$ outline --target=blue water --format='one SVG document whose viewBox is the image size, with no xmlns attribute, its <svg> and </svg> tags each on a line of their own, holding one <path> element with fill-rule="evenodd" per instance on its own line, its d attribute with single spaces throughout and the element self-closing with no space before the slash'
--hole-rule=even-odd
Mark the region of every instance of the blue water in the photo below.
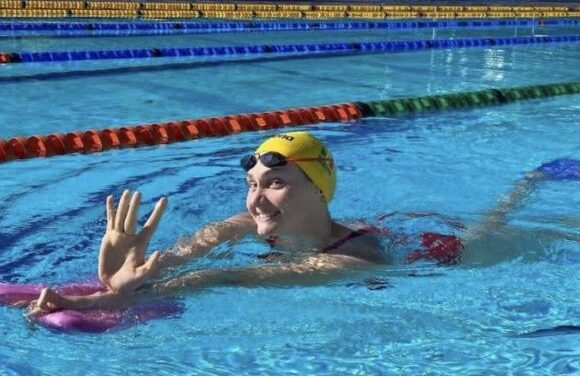
<svg viewBox="0 0 580 376">
<path fill-rule="evenodd" d="M 0 374 L 15 375 L 69 374 L 354 374 L 531 374 L 578 373 L 580 366 L 580 336 L 557 330 L 538 336 L 519 336 L 538 330 L 580 324 L 580 290 L 578 283 L 580 220 L 580 182 L 543 182 L 509 218 L 510 246 L 502 260 L 486 267 L 395 264 L 373 274 L 374 284 L 364 283 L 367 276 L 309 288 L 213 288 L 184 298 L 185 314 L 102 335 L 63 335 L 41 328 L 30 329 L 18 310 L 0 306 Z M 576 80 L 580 56 L 578 44 L 425 51 L 396 54 L 245 62 L 225 65 L 201 65 L 196 60 L 90 62 L 1 66 L 0 74 L 5 95 L 2 102 L 0 138 L 303 106 Z M 350 124 L 330 124 L 307 127 L 330 145 L 339 169 L 339 186 L 330 210 L 337 219 L 374 221 L 379 214 L 395 213 L 385 221 L 389 228 L 405 228 L 410 234 L 431 228 L 443 231 L 449 221 L 472 225 L 478 223 L 526 172 L 546 161 L 565 156 L 580 159 L 580 140 L 578 133 L 579 96 L 567 96 L 471 110 L 400 117 L 366 119 Z M 150 249 L 166 249 L 204 224 L 244 210 L 245 182 L 237 160 L 273 131 L 152 147 L 12 162 L 0 165 L 0 282 L 53 284 L 94 277 L 99 241 L 104 231 L 104 199 L 110 192 L 118 196 L 124 188 L 141 189 L 144 199 L 142 219 L 161 195 L 170 198 L 168 208 Z M 170 46 L 187 42 L 209 45 L 255 43 L 367 40 L 367 33 L 286 33 L 144 38 L 148 46 Z M 207 258 L 190 263 L 192 268 L 258 265 L 254 256 L 268 249 L 248 238 L 234 247 L 220 247 Z M 73 41 L 36 39 L 7 42 L 26 44 L 26 50 L 54 50 L 53 46 L 90 49 L 112 48 L 112 39 L 82 38 Z M 418 30 L 407 35 L 384 33 L 379 39 L 423 39 L 431 36 Z M 114 41 L 123 49 L 140 42 L 134 37 Z M 513 36 L 513 28 L 487 34 Z M 10 50 L 2 39 L 0 50 Z M 429 213 L 420 218 L 408 213 Z"/>
</svg>

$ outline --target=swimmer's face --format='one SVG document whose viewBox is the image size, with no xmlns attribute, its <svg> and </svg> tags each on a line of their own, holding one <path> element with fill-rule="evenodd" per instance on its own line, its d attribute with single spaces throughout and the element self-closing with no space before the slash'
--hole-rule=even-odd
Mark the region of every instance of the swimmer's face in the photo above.
<svg viewBox="0 0 580 376">
<path fill-rule="evenodd" d="M 266 237 L 274 235 L 299 234 L 305 230 L 305 226 L 309 226 L 308 218 L 316 201 L 320 202 L 320 195 L 318 190 L 315 186 L 304 174 L 300 169 L 291 163 L 278 167 L 269 168 L 259 162 L 247 172 L 248 190 L 246 203 L 248 211 L 256 223 L 258 235 Z"/>
</svg>

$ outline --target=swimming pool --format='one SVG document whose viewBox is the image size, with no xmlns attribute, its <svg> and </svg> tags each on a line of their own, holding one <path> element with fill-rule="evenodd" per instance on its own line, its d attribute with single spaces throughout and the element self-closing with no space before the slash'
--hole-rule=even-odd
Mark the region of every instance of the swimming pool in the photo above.
<svg viewBox="0 0 580 376">
<path fill-rule="evenodd" d="M 30 330 L 18 310 L 1 307 L 1 374 L 117 374 L 123 373 L 210 374 L 310 373 L 325 374 L 377 373 L 381 374 L 518 373 L 574 373 L 580 369 L 578 336 L 556 331 L 536 336 L 521 336 L 538 330 L 578 324 L 580 309 L 578 281 L 579 242 L 563 238 L 578 236 L 579 182 L 544 182 L 509 220 L 525 241 L 521 251 L 492 266 L 478 268 L 396 264 L 372 276 L 309 288 L 215 288 L 183 299 L 187 309 L 182 315 L 100 335 L 61 335 L 41 328 Z M 105 61 L 1 66 L 4 91 L 1 138 L 304 106 L 577 80 L 578 45 L 556 45 L 436 50 L 392 54 L 253 61 L 216 65 L 198 64 L 199 60 Z M 373 219 L 389 213 L 386 226 L 410 232 L 432 229 L 451 231 L 447 223 L 476 224 L 524 173 L 546 161 L 563 156 L 580 158 L 577 127 L 578 99 L 574 95 L 473 110 L 398 117 L 364 119 L 352 124 L 317 125 L 307 128 L 330 144 L 339 169 L 338 191 L 330 209 L 341 220 Z M 99 240 L 104 230 L 104 198 L 111 192 L 118 196 L 125 187 L 142 190 L 146 214 L 158 197 L 169 196 L 170 205 L 150 248 L 165 248 L 208 221 L 217 220 L 244 209 L 245 181 L 237 160 L 274 130 L 146 148 L 117 150 L 89 155 L 70 155 L 0 164 L 0 242 L 1 246 L 0 281 L 58 283 L 94 277 Z M 150 38 L 2 39 L 0 50 L 57 50 L 68 46 L 89 49 L 142 46 L 246 44 L 261 41 L 272 43 L 431 38 L 433 30 L 394 32 L 216 34 L 192 37 L 170 36 Z M 266 247 L 248 239 L 232 248 L 218 248 L 209 258 L 191 263 L 193 267 L 228 267 L 256 264 L 254 255 L 267 251 Z M 434 32 L 442 38 L 470 35 L 514 36 L 515 29 Z M 578 29 L 546 28 L 532 33 L 553 35 L 578 33 Z M 542 243 L 537 230 L 558 235 L 560 240 Z M 518 29 L 519 36 L 533 31 Z"/>
</svg>

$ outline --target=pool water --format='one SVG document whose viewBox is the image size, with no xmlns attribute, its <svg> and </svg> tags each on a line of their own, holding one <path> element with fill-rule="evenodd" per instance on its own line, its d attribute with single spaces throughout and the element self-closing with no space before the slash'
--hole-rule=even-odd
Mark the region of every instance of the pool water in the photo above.
<svg viewBox="0 0 580 376">
<path fill-rule="evenodd" d="M 428 263 L 392 265 L 367 275 L 316 287 L 270 288 L 217 287 L 182 297 L 187 311 L 178 316 L 99 335 L 65 334 L 27 325 L 20 310 L 0 306 L 0 374 L 14 375 L 75 374 L 372 374 L 576 374 L 580 369 L 580 338 L 574 330 L 535 331 L 580 324 L 579 271 L 580 256 L 579 181 L 544 181 L 509 218 L 511 233 L 518 234 L 503 260 L 490 265 L 442 267 Z M 269 58 L 216 64 L 209 59 L 110 61 L 5 65 L 0 70 L 5 95 L 2 102 L 0 138 L 306 106 L 577 80 L 580 51 L 577 44 L 436 50 L 388 54 L 292 59 Z M 338 220 L 371 222 L 388 213 L 383 225 L 413 235 L 430 229 L 457 233 L 449 224 L 476 225 L 525 173 L 550 160 L 561 157 L 580 159 L 580 141 L 577 128 L 580 103 L 575 95 L 470 110 L 362 120 L 349 124 L 327 124 L 307 127 L 330 146 L 338 167 L 338 191 L 329 209 Z M 110 192 L 118 196 L 126 187 L 143 192 L 142 221 L 160 196 L 169 197 L 169 207 L 149 248 L 163 250 L 207 223 L 244 210 L 245 179 L 237 160 L 275 130 L 151 147 L 19 161 L 0 164 L 0 282 L 54 284 L 94 278 L 99 241 L 104 231 L 104 199 Z M 227 34 L 139 38 L 1 39 L 0 50 L 28 50 L 93 49 L 335 41 L 430 39 L 434 31 L 417 30 L 401 32 L 318 32 Z M 191 262 L 191 268 L 257 266 L 256 255 L 268 251 L 267 247 L 248 238 L 234 246 L 220 247 L 206 258 Z M 436 31 L 438 38 L 473 36 L 514 36 L 514 28 L 482 31 Z M 578 29 L 520 30 L 518 35 L 578 33 Z"/>
</svg>

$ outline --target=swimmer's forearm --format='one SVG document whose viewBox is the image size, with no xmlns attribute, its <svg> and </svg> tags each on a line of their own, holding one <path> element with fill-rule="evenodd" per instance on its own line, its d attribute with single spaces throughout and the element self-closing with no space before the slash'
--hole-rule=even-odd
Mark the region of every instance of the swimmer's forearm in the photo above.
<svg viewBox="0 0 580 376">
<path fill-rule="evenodd" d="M 219 242 L 200 241 L 194 237 L 192 240 L 182 244 L 177 245 L 175 248 L 162 253 L 158 263 L 158 267 L 160 271 L 179 266 L 193 259 L 202 257 L 208 254 L 213 247 L 217 246 Z"/>
<path fill-rule="evenodd" d="M 181 265 L 193 259 L 202 257 L 206 255 L 215 247 L 222 243 L 230 241 L 234 241 L 251 232 L 253 223 L 249 221 L 246 214 L 244 213 L 232 217 L 222 222 L 213 223 L 203 227 L 194 235 L 189 239 L 178 244 L 171 250 L 163 253 L 159 261 L 159 269 L 165 269 Z"/>
<path fill-rule="evenodd" d="M 61 296 L 62 301 L 59 305 L 63 308 L 68 309 L 89 310 L 90 309 L 118 309 L 128 307 L 146 296 L 139 296 L 139 294 L 130 295 L 109 291 L 105 292 L 98 292 L 90 295 L 82 296 Z"/>
<path fill-rule="evenodd" d="M 249 287 L 276 286 L 280 287 L 296 285 L 317 285 L 328 281 L 334 279 L 327 276 L 319 275 L 291 273 L 270 273 L 264 270 L 259 270 L 255 269 L 249 270 L 238 269 L 220 270 L 206 270 L 189 273 L 189 274 L 169 281 L 156 284 L 152 287 L 155 295 L 170 295 L 207 288 L 225 286 L 240 286 Z"/>
<path fill-rule="evenodd" d="M 349 257 L 324 256 L 311 259 L 304 263 L 279 265 L 275 266 L 264 266 L 249 268 L 223 269 L 211 269 L 198 271 L 167 281 L 154 284 L 149 289 L 152 295 L 170 295 L 212 287 L 225 286 L 241 286 L 250 287 L 273 286 L 279 287 L 300 285 L 307 286 L 320 285 L 340 278 L 354 271 L 355 266 L 367 265 L 366 263 Z"/>
<path fill-rule="evenodd" d="M 529 175 L 517 182 L 515 186 L 509 194 L 503 198 L 495 208 L 487 214 L 485 220 L 478 226 L 468 234 L 465 240 L 469 240 L 469 238 L 479 236 L 485 233 L 488 233 L 505 224 L 507 220 L 507 214 L 519 206 L 535 187 L 537 182 L 543 177 L 543 174 L 536 172 L 529 173 Z"/>
<path fill-rule="evenodd" d="M 301 285 L 302 286 L 312 286 L 324 284 L 341 278 L 361 270 L 368 270 L 369 263 L 347 256 L 327 255 L 319 255 L 300 263 L 248 268 L 224 269 L 209 269 L 196 271 L 167 281 L 143 286 L 130 294 L 110 291 L 97 293 L 86 296 L 66 296 L 60 307 L 71 309 L 116 309 L 125 308 L 140 301 L 152 298 L 171 296 L 213 287 L 226 286 L 240 286 L 251 287 L 274 286 L 280 287 Z"/>
</svg>

